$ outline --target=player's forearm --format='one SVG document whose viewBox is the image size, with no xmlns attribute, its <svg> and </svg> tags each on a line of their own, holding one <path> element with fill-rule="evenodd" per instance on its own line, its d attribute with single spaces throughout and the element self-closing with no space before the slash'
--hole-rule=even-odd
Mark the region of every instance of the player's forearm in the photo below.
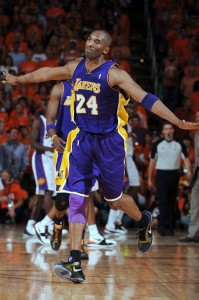
<svg viewBox="0 0 199 300">
<path fill-rule="evenodd" d="M 36 151 L 41 152 L 49 151 L 49 147 L 43 146 L 43 145 L 36 142 L 31 142 L 31 147 L 36 150 Z"/>
<path fill-rule="evenodd" d="M 55 79 L 56 78 L 51 78 L 50 73 L 51 68 L 45 67 L 24 75 L 18 76 L 16 76 L 16 84 L 21 84 L 43 82 L 53 79 Z"/>
<path fill-rule="evenodd" d="M 161 102 L 163 101 L 157 100 L 153 105 L 151 109 L 152 112 L 162 118 L 179 127 L 180 119 L 176 116 Z"/>
</svg>

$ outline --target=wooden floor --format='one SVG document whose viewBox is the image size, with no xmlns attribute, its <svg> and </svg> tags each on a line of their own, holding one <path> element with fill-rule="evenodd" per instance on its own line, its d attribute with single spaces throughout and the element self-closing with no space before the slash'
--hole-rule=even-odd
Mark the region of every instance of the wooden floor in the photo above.
<svg viewBox="0 0 199 300">
<path fill-rule="evenodd" d="M 66 259 L 69 251 L 68 238 L 64 238 L 61 250 L 57 252 L 51 250 L 50 246 L 45 246 L 38 243 L 36 238 L 22 238 L 23 227 L 18 225 L 0 225 L 0 300 L 22 300 L 26 299 L 31 300 L 63 300 L 67 299 L 78 300 L 117 300 L 136 299 L 143 300 L 156 299 L 165 300 L 169 299 L 190 300 L 199 300 L 199 244 L 195 243 L 185 244 L 178 242 L 177 237 L 185 232 L 177 232 L 176 237 L 160 237 L 155 231 L 155 236 L 154 245 L 149 253 L 143 255 L 138 252 L 136 244 L 135 231 L 130 229 L 128 235 L 119 238 L 117 247 L 102 250 L 96 249 L 91 250 L 87 249 L 89 253 L 89 260 L 82 263 L 86 279 L 84 283 L 80 284 L 76 284 L 70 281 L 65 281 L 58 278 L 52 273 L 51 268 L 52 264 Z"/>
</svg>

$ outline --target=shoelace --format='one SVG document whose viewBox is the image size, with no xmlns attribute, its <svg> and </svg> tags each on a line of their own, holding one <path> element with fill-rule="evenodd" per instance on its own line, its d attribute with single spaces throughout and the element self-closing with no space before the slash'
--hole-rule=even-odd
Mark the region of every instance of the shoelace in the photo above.
<svg viewBox="0 0 199 300">
<path fill-rule="evenodd" d="M 54 233 L 55 233 L 54 242 L 56 243 L 60 242 L 59 241 L 61 230 L 56 228 L 55 226 L 54 230 L 55 228 Z"/>
</svg>

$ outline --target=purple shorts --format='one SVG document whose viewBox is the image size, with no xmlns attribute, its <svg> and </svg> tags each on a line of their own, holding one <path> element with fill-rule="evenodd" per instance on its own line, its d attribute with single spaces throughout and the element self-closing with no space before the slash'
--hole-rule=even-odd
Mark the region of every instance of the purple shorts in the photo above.
<svg viewBox="0 0 199 300">
<path fill-rule="evenodd" d="M 80 130 L 72 141 L 72 150 L 69 155 L 68 172 L 68 176 L 66 181 L 62 187 L 62 191 L 76 194 L 84 196 L 88 196 L 96 180 L 99 179 L 100 186 L 102 189 L 103 194 L 106 200 L 113 201 L 119 199 L 123 191 L 125 160 L 126 136 L 126 132 L 122 127 L 121 129 L 108 134 L 102 135 L 91 134 Z"/>
</svg>

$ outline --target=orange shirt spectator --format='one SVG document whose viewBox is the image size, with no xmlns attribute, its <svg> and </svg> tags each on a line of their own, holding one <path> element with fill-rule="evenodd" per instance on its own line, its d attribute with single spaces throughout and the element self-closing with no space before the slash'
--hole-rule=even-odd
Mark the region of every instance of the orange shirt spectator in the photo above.
<svg viewBox="0 0 199 300">
<path fill-rule="evenodd" d="M 180 84 L 180 90 L 183 96 L 187 98 L 189 98 L 191 94 L 193 91 L 193 86 L 196 81 L 199 80 L 199 75 L 196 75 L 196 71 L 194 67 L 191 66 L 188 71 L 188 74 L 183 77 Z"/>
<path fill-rule="evenodd" d="M 3 121 L 5 125 L 6 128 L 8 121 L 8 118 L 9 120 L 8 114 L 4 111 L 0 111 L 0 122 L 2 122 Z"/>
<path fill-rule="evenodd" d="M 7 140 L 6 129 L 4 121 L 0 118 L 0 144 L 6 141 Z"/>
<path fill-rule="evenodd" d="M 65 12 L 63 8 L 62 8 L 60 3 L 58 2 L 60 1 L 55 1 L 57 0 L 53 1 L 52 2 L 51 7 L 48 8 L 46 12 L 46 16 L 49 18 L 55 18 L 60 15 L 61 15 L 65 16 Z"/>
<path fill-rule="evenodd" d="M 5 199 L 5 201 L 0 201 L 0 208 L 8 208 L 7 201 L 7 197 L 9 197 L 9 199 L 13 200 L 15 206 L 18 202 L 24 201 L 23 200 L 28 196 L 26 191 L 21 188 L 19 184 L 15 182 L 11 182 L 10 184 L 4 187 L 4 189 L 1 194 L 0 198 L 1 200 Z"/>
<path fill-rule="evenodd" d="M 114 57 L 116 52 L 119 51 L 121 52 L 122 58 L 130 58 L 131 56 L 131 51 L 129 46 L 125 44 L 124 43 L 122 40 L 122 36 L 118 36 L 117 40 L 117 44 L 111 48 L 111 57 Z"/>
<path fill-rule="evenodd" d="M 19 71 L 20 73 L 24 73 L 24 74 L 32 72 L 37 69 L 38 69 L 38 63 L 36 61 L 32 61 L 33 53 L 33 51 L 29 49 L 26 54 L 26 60 L 19 65 Z"/>
<path fill-rule="evenodd" d="M 24 111 L 23 106 L 19 103 L 16 105 L 16 109 L 11 112 L 10 117 L 8 123 L 8 128 L 17 128 L 21 125 L 25 125 L 28 126 L 29 122 L 28 116 L 24 113 Z"/>
<path fill-rule="evenodd" d="M 196 81 L 193 86 L 193 91 L 190 95 L 189 99 L 191 106 L 192 112 L 194 113 L 199 110 L 199 81 Z"/>
<path fill-rule="evenodd" d="M 164 66 L 163 73 L 163 85 L 166 86 L 178 86 L 179 80 L 179 61 L 176 57 L 175 54 L 172 49 L 168 49 L 168 54 L 163 61 L 163 68 Z"/>
</svg>

